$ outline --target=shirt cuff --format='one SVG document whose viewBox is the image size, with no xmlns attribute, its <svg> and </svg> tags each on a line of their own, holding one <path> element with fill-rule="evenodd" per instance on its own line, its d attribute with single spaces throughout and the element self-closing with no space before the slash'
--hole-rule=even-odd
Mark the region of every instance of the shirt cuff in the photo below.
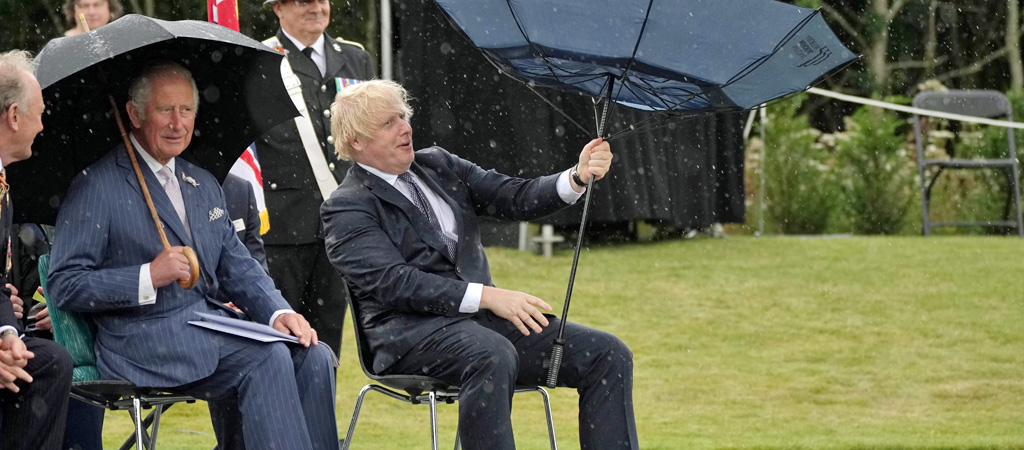
<svg viewBox="0 0 1024 450">
<path fill-rule="evenodd" d="M 269 321 L 269 325 L 272 327 L 278 317 L 283 314 L 290 313 L 295 313 L 295 311 L 291 309 L 282 309 L 274 312 L 271 317 Z"/>
<path fill-rule="evenodd" d="M 459 313 L 474 313 L 478 312 L 481 298 L 483 285 L 480 283 L 469 283 L 459 308 Z"/>
<path fill-rule="evenodd" d="M 6 326 L 0 326 L 0 333 L 2 333 L 6 331 L 7 330 L 13 330 L 17 333 L 17 329 L 13 326 L 9 325 L 4 325 Z"/>
<path fill-rule="evenodd" d="M 138 290 L 139 302 L 140 305 L 151 305 L 156 303 L 157 294 L 151 279 L 150 268 L 150 263 L 146 263 L 141 266 L 139 278 L 139 286 Z"/>
<path fill-rule="evenodd" d="M 570 177 L 572 168 L 562 173 L 558 178 L 556 184 L 556 189 L 559 196 L 564 202 L 571 205 L 576 203 L 579 199 L 586 192 L 586 188 L 579 194 L 572 189 Z"/>
</svg>

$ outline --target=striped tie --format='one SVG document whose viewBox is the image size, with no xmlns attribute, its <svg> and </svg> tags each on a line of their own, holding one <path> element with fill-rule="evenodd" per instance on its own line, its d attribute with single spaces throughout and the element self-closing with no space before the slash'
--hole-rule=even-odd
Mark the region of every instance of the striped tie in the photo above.
<svg viewBox="0 0 1024 450">
<path fill-rule="evenodd" d="M 413 203 L 427 218 L 429 222 L 434 228 L 447 248 L 448 254 L 453 261 L 455 260 L 457 241 L 449 237 L 442 229 L 440 224 L 424 194 L 410 173 L 407 172 L 399 175 L 399 180 L 405 183 L 412 195 L 411 199 Z"/>
</svg>

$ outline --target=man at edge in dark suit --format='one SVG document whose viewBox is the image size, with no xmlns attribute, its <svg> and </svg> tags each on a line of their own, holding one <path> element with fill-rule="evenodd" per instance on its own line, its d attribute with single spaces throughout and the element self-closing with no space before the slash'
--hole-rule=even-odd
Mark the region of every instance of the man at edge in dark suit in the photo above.
<svg viewBox="0 0 1024 450">
<path fill-rule="evenodd" d="M 0 252 L 7 258 L 0 282 L 0 308 L 0 429 L 3 435 L 0 448 L 11 450 L 58 450 L 63 442 L 65 424 L 72 378 L 72 364 L 70 355 L 55 342 L 40 338 L 22 337 L 10 297 L 19 294 L 7 284 L 7 273 L 11 266 L 10 256 L 7 250 L 12 222 L 12 211 L 6 178 L 6 166 L 31 156 L 31 145 L 36 135 L 43 129 L 42 120 L 44 105 L 40 86 L 33 75 L 33 67 L 28 53 L 23 51 L 10 51 L 0 55 L 0 168 L 0 231 Z"/>
<path fill-rule="evenodd" d="M 324 238 L 318 213 L 321 204 L 344 176 L 351 164 L 334 156 L 330 126 L 330 105 L 338 91 L 347 83 L 374 78 L 374 71 L 370 56 L 359 43 L 333 37 L 326 32 L 329 22 L 331 5 L 329 0 L 264 0 L 263 9 L 272 9 L 281 26 L 276 35 L 263 42 L 286 55 L 282 65 L 282 74 L 292 74 L 284 80 L 293 101 L 303 115 L 272 129 L 256 142 L 262 170 L 270 228 L 263 237 L 270 271 L 284 298 L 316 328 L 322 340 L 339 352 L 346 307 L 347 290 L 344 282 L 331 267 L 324 251 Z"/>
<path fill-rule="evenodd" d="M 598 138 L 585 145 L 573 169 L 534 179 L 520 179 L 485 170 L 437 146 L 414 152 L 407 95 L 403 87 L 391 81 L 372 81 L 345 88 L 332 106 L 332 128 L 339 157 L 356 162 L 340 186 L 321 207 L 329 259 L 350 285 L 355 307 L 354 313 L 372 351 L 372 371 L 381 374 L 428 375 L 460 387 L 459 435 L 467 450 L 515 449 L 510 417 L 515 384 L 544 385 L 551 346 L 560 320 L 542 312 L 552 310 L 546 302 L 529 294 L 494 287 L 478 231 L 477 214 L 513 220 L 528 220 L 546 215 L 575 203 L 586 189 L 586 179 L 604 177 L 613 159 L 609 144 Z M 632 402 L 632 354 L 625 344 L 612 334 L 567 322 L 565 351 L 557 384 L 577 388 L 580 393 L 580 443 L 582 449 L 638 449 Z"/>
</svg>

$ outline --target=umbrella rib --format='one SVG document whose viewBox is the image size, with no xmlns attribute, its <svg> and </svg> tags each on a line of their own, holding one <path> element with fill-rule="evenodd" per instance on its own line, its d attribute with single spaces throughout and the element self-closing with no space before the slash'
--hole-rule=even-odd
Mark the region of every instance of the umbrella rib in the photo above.
<svg viewBox="0 0 1024 450">
<path fill-rule="evenodd" d="M 635 44 L 629 60 L 621 75 L 621 79 L 626 80 L 633 64 L 634 64 L 639 47 L 644 35 L 644 32 L 648 23 L 654 0 L 650 0 L 648 4 L 647 10 Z M 615 93 L 615 97 L 617 98 L 623 88 L 624 82 L 620 82 L 619 91 Z"/>
<path fill-rule="evenodd" d="M 511 0 L 506 0 L 506 5 L 507 5 L 516 25 L 519 30 L 522 37 L 529 47 L 534 50 L 535 54 L 540 56 L 545 62 L 548 63 L 548 58 L 546 54 L 538 49 L 536 45 L 530 40 L 522 26 L 520 19 L 515 10 L 511 4 Z M 561 81 L 561 78 L 551 70 L 551 64 L 546 64 L 545 65 L 554 79 Z"/>
<path fill-rule="evenodd" d="M 539 97 L 546 103 L 554 109 L 565 118 L 577 127 L 586 134 L 589 135 L 591 131 L 585 127 L 571 117 L 567 114 L 559 107 L 555 105 L 543 95 L 537 91 L 528 83 L 524 83 L 533 93 Z"/>
</svg>

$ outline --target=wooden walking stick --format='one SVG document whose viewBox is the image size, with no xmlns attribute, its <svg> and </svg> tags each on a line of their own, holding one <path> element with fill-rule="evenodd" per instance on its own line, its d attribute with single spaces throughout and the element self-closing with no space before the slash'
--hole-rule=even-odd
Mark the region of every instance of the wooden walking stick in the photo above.
<svg viewBox="0 0 1024 450">
<path fill-rule="evenodd" d="M 164 249 L 171 247 L 167 238 L 161 221 L 151 198 L 148 188 L 134 152 L 134 148 L 131 143 L 125 128 L 117 106 L 113 96 L 108 96 L 114 115 L 115 120 L 117 124 L 134 169 L 136 175 L 142 190 L 145 200 L 155 224 Z M 190 278 L 186 281 L 178 281 L 179 285 L 185 289 L 191 289 L 197 284 L 199 276 L 199 265 L 197 257 L 194 251 L 189 246 L 184 246 L 182 252 L 189 262 L 190 270 Z"/>
</svg>

